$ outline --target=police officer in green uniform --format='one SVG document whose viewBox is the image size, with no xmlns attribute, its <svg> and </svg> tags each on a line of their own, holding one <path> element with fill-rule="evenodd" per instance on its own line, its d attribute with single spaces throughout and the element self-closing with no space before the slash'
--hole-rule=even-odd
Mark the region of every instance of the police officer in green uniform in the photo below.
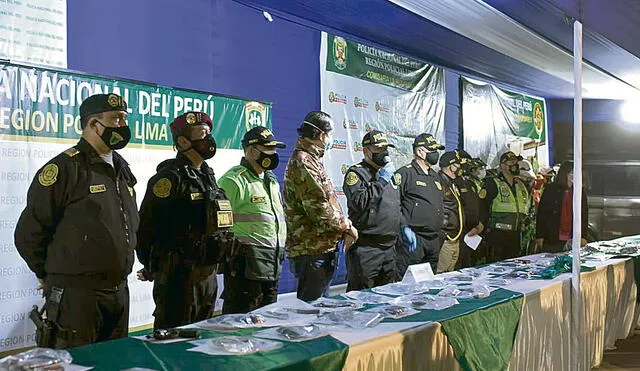
<svg viewBox="0 0 640 371">
<path fill-rule="evenodd" d="M 281 149 L 286 147 L 284 143 L 276 141 L 273 134 L 268 128 L 258 126 L 253 128 L 246 133 L 242 141 L 244 155 L 240 164 L 232 168 L 218 180 L 218 185 L 225 191 L 231 202 L 234 218 L 233 232 L 239 244 L 237 254 L 224 268 L 223 313 L 245 313 L 277 301 L 278 282 L 284 257 L 284 251 L 287 232 L 282 199 L 278 182 L 272 171 L 279 165 L 279 158 L 275 148 Z"/>
<path fill-rule="evenodd" d="M 132 268 L 139 220 L 134 189 L 136 181 L 126 162 L 115 150 L 126 147 L 131 135 L 127 122 L 127 104 L 121 97 L 115 94 L 96 94 L 85 99 L 80 107 L 82 136 L 78 144 L 55 157 L 39 170 L 28 191 L 26 207 L 19 218 L 15 232 L 15 246 L 44 288 L 46 319 L 37 329 L 37 345 L 41 347 L 60 348 L 73 347 L 127 336 L 129 319 L 129 292 L 126 279 Z"/>
<path fill-rule="evenodd" d="M 388 140 L 387 135 L 381 131 L 373 130 L 364 135 L 362 142 L 364 157 L 363 161 L 349 168 L 344 179 L 343 187 L 347 201 L 349 218 L 359 233 L 359 237 L 355 244 L 347 251 L 346 261 L 348 276 L 347 291 L 369 288 L 393 282 L 395 277 L 395 246 L 399 235 L 402 217 L 397 183 L 394 176 L 395 168 L 390 159 L 389 147 L 395 148 Z"/>
<path fill-rule="evenodd" d="M 439 155 L 438 150 L 443 150 L 445 147 L 437 142 L 432 134 L 422 133 L 415 138 L 413 145 L 414 160 L 408 165 L 402 167 L 396 172 L 395 177 L 399 187 L 403 225 L 401 236 L 401 240 L 397 246 L 396 267 L 396 279 L 401 281 L 409 265 L 429 262 L 434 272 L 436 271 L 442 240 L 441 230 L 443 218 L 443 188 L 440 182 L 438 174 L 431 167 L 438 164 Z"/>
<path fill-rule="evenodd" d="M 178 151 L 176 158 L 163 161 L 157 167 L 157 173 L 149 180 L 147 190 L 140 209 L 140 227 L 138 235 L 137 257 L 144 267 L 138 274 L 140 280 L 154 280 L 153 296 L 156 306 L 154 313 L 154 329 L 171 328 L 207 319 L 213 314 L 217 288 L 216 274 L 217 263 L 225 261 L 233 247 L 233 239 L 230 231 L 233 221 L 231 206 L 223 190 L 218 187 L 213 171 L 205 161 L 215 156 L 217 145 L 211 134 L 212 122 L 207 114 L 200 112 L 188 112 L 174 119 L 170 126 L 175 147 Z"/>
<path fill-rule="evenodd" d="M 500 173 L 497 177 L 487 178 L 479 194 L 481 202 L 481 221 L 488 227 L 487 240 L 490 251 L 490 262 L 498 261 L 515 257 L 520 254 L 521 246 L 521 232 L 528 209 L 529 203 L 529 196 L 525 185 L 518 179 L 519 171 L 518 161 L 523 158 L 509 151 L 500 156 Z"/>
</svg>

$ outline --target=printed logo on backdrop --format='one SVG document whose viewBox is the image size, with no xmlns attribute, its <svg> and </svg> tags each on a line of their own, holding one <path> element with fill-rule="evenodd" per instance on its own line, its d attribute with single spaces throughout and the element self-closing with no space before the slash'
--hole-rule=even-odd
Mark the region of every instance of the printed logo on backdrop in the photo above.
<svg viewBox="0 0 640 371">
<path fill-rule="evenodd" d="M 341 70 L 346 69 L 347 65 L 347 43 L 345 39 L 341 37 L 335 37 L 333 43 L 333 49 L 334 63 L 335 67 Z"/>
<path fill-rule="evenodd" d="M 342 140 L 334 139 L 332 144 L 331 149 L 335 149 L 344 150 L 347 148 L 347 142 L 344 140 Z"/>
<path fill-rule="evenodd" d="M 533 109 L 533 116 L 534 126 L 536 131 L 538 135 L 541 135 L 544 128 L 545 122 L 544 111 L 541 104 L 539 102 L 535 102 Z"/>
<path fill-rule="evenodd" d="M 332 90 L 329 94 L 329 102 L 334 103 L 347 104 L 347 96 L 343 94 L 338 93 L 334 93 Z"/>
<path fill-rule="evenodd" d="M 355 152 L 359 152 L 362 151 L 362 147 L 361 142 L 356 141 L 356 142 L 353 143 L 353 148 Z"/>
<path fill-rule="evenodd" d="M 357 121 L 353 120 L 349 120 L 346 118 L 344 118 L 343 121 L 343 128 L 348 129 L 358 129 L 359 127 L 359 125 Z"/>
<path fill-rule="evenodd" d="M 346 174 L 350 166 L 347 164 L 343 164 L 345 163 L 341 164 L 340 169 L 340 170 L 343 175 Z"/>
<path fill-rule="evenodd" d="M 367 108 L 369 104 L 367 100 L 360 98 L 356 96 L 355 98 L 354 96 L 354 106 L 357 108 Z"/>
<path fill-rule="evenodd" d="M 341 186 L 337 186 L 336 188 L 335 186 L 336 192 L 336 194 L 339 196 L 343 196 L 345 195 L 343 189 L 343 187 Z"/>
<path fill-rule="evenodd" d="M 375 109 L 377 112 L 388 113 L 390 112 L 388 105 L 386 105 L 380 102 L 376 101 L 375 105 Z"/>
<path fill-rule="evenodd" d="M 266 126 L 267 111 L 265 106 L 258 102 L 253 101 L 245 103 L 245 123 L 247 131 L 254 127 L 259 126 Z"/>
</svg>

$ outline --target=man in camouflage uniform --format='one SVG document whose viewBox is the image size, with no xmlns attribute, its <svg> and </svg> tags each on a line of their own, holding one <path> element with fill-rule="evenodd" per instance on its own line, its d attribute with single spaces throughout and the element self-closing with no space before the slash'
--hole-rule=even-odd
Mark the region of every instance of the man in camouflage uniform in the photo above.
<svg viewBox="0 0 640 371">
<path fill-rule="evenodd" d="M 216 272 L 218 263 L 224 259 L 232 244 L 229 230 L 233 222 L 231 205 L 224 192 L 217 185 L 214 173 L 205 160 L 213 157 L 216 152 L 216 143 L 211 134 L 212 122 L 207 114 L 200 112 L 188 112 L 176 118 L 170 126 L 174 143 L 178 151 L 176 158 L 163 161 L 157 168 L 157 173 L 149 180 L 147 190 L 140 209 L 140 227 L 138 235 L 137 257 L 144 267 L 139 273 L 139 280 L 154 280 L 153 296 L 156 306 L 154 328 L 159 329 L 176 327 L 203 320 L 212 316 L 217 292 Z"/>
<path fill-rule="evenodd" d="M 297 297 L 302 300 L 309 301 L 319 298 L 328 288 L 336 268 L 338 244 L 348 248 L 354 243 L 358 236 L 357 230 L 353 227 L 351 222 L 344 214 L 338 201 L 334 187 L 321 161 L 327 148 L 331 142 L 331 135 L 334 125 L 330 116 L 323 112 L 315 111 L 309 113 L 298 130 L 300 137 L 287 165 L 284 188 L 285 212 L 287 219 L 287 233 L 286 250 L 291 263 L 292 271 L 298 280 Z"/>
</svg>

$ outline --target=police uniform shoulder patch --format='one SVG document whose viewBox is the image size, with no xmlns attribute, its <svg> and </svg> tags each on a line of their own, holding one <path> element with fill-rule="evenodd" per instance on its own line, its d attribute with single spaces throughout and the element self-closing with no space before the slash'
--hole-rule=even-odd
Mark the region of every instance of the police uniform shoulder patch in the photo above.
<svg viewBox="0 0 640 371">
<path fill-rule="evenodd" d="M 435 184 L 438 189 L 438 190 L 442 190 L 443 189 L 441 183 L 438 181 L 434 181 Z"/>
<path fill-rule="evenodd" d="M 172 184 L 170 180 L 166 178 L 160 178 L 154 185 L 152 189 L 154 195 L 160 198 L 164 198 L 169 197 L 172 186 Z"/>
<path fill-rule="evenodd" d="M 57 180 L 59 169 L 57 165 L 52 162 L 44 167 L 38 176 L 38 180 L 41 185 L 47 187 L 53 185 Z"/>
<path fill-rule="evenodd" d="M 402 179 L 402 175 L 399 173 L 395 173 L 394 178 L 396 186 L 397 185 L 399 185 L 401 183 Z"/>
<path fill-rule="evenodd" d="M 64 151 L 64 155 L 65 154 L 70 157 L 73 157 L 80 153 L 75 147 L 72 147 Z"/>
<path fill-rule="evenodd" d="M 484 188 L 479 191 L 478 195 L 480 199 L 485 199 L 487 195 L 487 193 L 486 188 L 485 190 Z"/>
<path fill-rule="evenodd" d="M 355 172 L 351 171 L 349 171 L 346 176 L 345 181 L 346 185 L 348 186 L 352 186 L 358 183 L 359 178 L 358 177 Z"/>
</svg>

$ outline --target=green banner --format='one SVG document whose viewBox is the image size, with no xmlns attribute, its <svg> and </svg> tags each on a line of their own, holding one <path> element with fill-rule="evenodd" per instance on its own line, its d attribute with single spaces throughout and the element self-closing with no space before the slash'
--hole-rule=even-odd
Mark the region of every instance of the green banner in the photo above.
<svg viewBox="0 0 640 371">
<path fill-rule="evenodd" d="M 407 90 L 421 90 L 421 86 L 428 80 L 428 75 L 439 72 L 437 68 L 422 62 L 364 44 L 337 36 L 329 34 L 327 38 L 327 53 L 326 70 L 372 82 Z"/>
<path fill-rule="evenodd" d="M 509 126 L 512 134 L 521 137 L 526 137 L 539 140 L 544 142 L 546 137 L 545 126 L 546 111 L 545 110 L 545 102 L 541 99 L 505 90 L 498 88 L 494 88 L 503 94 L 498 94 L 504 106 L 513 113 L 513 124 Z"/>
<path fill-rule="evenodd" d="M 267 103 L 245 100 L 206 93 L 80 74 L 4 63 L 0 63 L 0 139 L 24 140 L 25 137 L 42 139 L 48 141 L 77 140 L 81 134 L 79 106 L 86 97 L 100 93 L 113 93 L 121 95 L 128 104 L 128 121 L 132 134 L 131 142 L 135 145 L 173 146 L 169 125 L 174 118 L 187 111 L 202 111 L 211 116 L 213 123 L 213 134 L 220 148 L 241 149 L 241 139 L 246 131 L 255 126 L 265 126 L 271 128 L 271 105 Z"/>
</svg>

